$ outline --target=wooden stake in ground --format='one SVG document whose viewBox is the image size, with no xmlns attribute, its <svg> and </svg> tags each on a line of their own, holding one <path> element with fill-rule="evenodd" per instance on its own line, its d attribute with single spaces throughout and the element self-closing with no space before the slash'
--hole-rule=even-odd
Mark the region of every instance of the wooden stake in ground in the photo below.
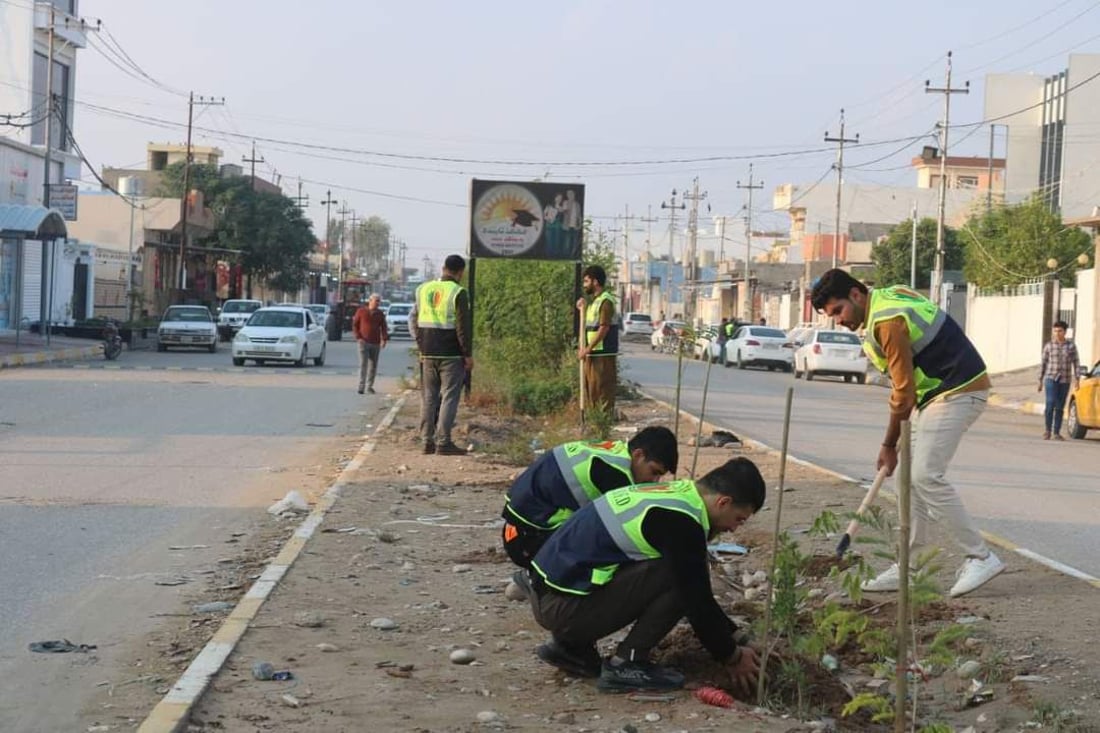
<svg viewBox="0 0 1100 733">
<path fill-rule="evenodd" d="M 585 423 L 586 389 L 585 376 L 585 359 L 579 359 L 579 376 L 580 380 L 579 399 L 579 406 L 581 426 L 583 427 Z M 585 348 L 586 344 L 585 315 L 583 306 L 578 303 L 578 320 L 579 324 L 578 333 L 578 351 Z"/>
<path fill-rule="evenodd" d="M 789 433 L 793 395 L 793 387 L 787 387 L 778 481 L 773 540 L 773 551 L 769 576 L 769 586 L 765 595 L 765 616 L 762 645 L 763 655 L 760 664 L 757 691 L 757 704 L 763 707 L 765 692 L 765 680 L 769 650 L 768 639 L 770 631 L 772 608 L 772 596 L 779 552 L 779 539 L 781 532 L 782 508 L 789 440 Z"/>
<path fill-rule="evenodd" d="M 679 430 L 681 398 L 683 367 L 683 355 L 684 339 L 683 335 L 686 331 L 687 327 L 685 326 L 678 341 L 677 350 L 677 374 L 674 413 L 674 433 L 679 440 Z"/>
<path fill-rule="evenodd" d="M 911 427 L 909 421 L 902 421 L 900 434 L 897 490 L 899 522 L 898 539 L 898 558 L 899 580 L 897 610 L 897 644 L 895 676 L 896 692 L 894 733 L 903 733 L 907 730 L 908 676 L 909 595 L 911 465 Z"/>
<path fill-rule="evenodd" d="M 695 439 L 695 447 L 691 470 L 691 479 L 695 478 L 697 462 L 699 454 L 701 434 L 705 415 L 706 404 L 709 386 L 709 380 L 712 364 L 708 343 L 706 357 L 707 363 L 702 394 L 702 398 Z"/>
</svg>

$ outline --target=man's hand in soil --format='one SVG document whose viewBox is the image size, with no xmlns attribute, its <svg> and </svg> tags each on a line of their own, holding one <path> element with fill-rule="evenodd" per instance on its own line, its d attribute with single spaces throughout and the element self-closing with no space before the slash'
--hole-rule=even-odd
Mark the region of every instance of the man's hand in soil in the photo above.
<svg viewBox="0 0 1100 733">
<path fill-rule="evenodd" d="M 726 664 L 733 685 L 736 690 L 744 694 L 752 694 L 760 672 L 758 655 L 755 649 L 750 646 L 739 646 L 732 657 Z"/>
</svg>

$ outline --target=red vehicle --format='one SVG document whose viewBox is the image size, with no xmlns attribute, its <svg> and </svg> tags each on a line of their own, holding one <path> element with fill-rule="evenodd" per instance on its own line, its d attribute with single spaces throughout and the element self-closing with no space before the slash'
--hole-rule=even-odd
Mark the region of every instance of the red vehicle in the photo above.
<svg viewBox="0 0 1100 733">
<path fill-rule="evenodd" d="M 337 305 L 337 310 L 343 331 L 350 331 L 352 327 L 352 320 L 359 307 L 365 304 L 371 293 L 371 281 L 364 279 L 354 279 L 347 279 L 341 283 L 341 290 Z"/>
</svg>

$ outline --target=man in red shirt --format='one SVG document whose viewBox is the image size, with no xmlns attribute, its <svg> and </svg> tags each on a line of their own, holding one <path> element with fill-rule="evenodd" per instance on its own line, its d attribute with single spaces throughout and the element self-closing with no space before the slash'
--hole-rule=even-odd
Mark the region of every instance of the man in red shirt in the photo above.
<svg viewBox="0 0 1100 733">
<path fill-rule="evenodd" d="M 380 350 L 385 347 L 389 339 L 385 316 L 380 307 L 381 297 L 377 294 L 372 294 L 365 307 L 359 308 L 354 315 L 352 325 L 359 349 L 359 369 L 358 394 L 364 394 L 364 388 L 372 395 L 375 391 L 373 387 L 376 375 Z"/>
</svg>

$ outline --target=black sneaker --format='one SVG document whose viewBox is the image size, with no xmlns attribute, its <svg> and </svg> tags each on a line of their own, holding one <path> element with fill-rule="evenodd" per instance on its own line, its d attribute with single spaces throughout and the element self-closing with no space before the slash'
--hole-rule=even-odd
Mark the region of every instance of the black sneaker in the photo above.
<svg viewBox="0 0 1100 733">
<path fill-rule="evenodd" d="M 627 692 L 641 690 L 673 690 L 682 688 L 685 681 L 684 675 L 677 671 L 648 662 L 629 661 L 613 664 L 610 659 L 603 662 L 597 686 L 603 692 Z"/>
<path fill-rule="evenodd" d="M 436 453 L 436 444 L 431 441 L 426 441 L 423 446 L 423 454 L 428 455 Z"/>
<path fill-rule="evenodd" d="M 601 660 L 595 645 L 584 646 L 570 646 L 552 637 L 550 641 L 537 647 L 536 654 L 543 661 L 554 666 L 575 677 L 595 678 L 600 676 L 601 670 Z"/>
<path fill-rule="evenodd" d="M 440 443 L 435 452 L 440 455 L 451 456 L 456 456 L 467 455 L 467 451 L 454 444 L 453 442 Z"/>
<path fill-rule="evenodd" d="M 364 394 L 364 389 L 362 388 L 358 388 L 356 392 L 360 395 Z"/>
</svg>

